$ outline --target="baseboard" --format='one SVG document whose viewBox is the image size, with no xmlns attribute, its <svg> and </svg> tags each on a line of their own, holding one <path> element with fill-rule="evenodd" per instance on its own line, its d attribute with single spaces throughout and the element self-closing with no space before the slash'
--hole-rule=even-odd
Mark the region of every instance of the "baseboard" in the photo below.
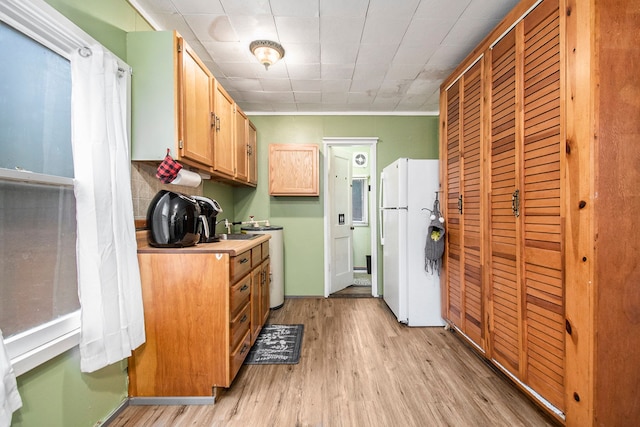
<svg viewBox="0 0 640 427">
<path fill-rule="evenodd" d="M 188 397 L 177 396 L 175 397 L 135 397 L 129 398 L 129 403 L 131 406 L 152 405 L 211 405 L 215 403 L 215 397 L 198 397 L 200 396 Z"/>
<path fill-rule="evenodd" d="M 126 398 L 120 405 L 101 422 L 96 423 L 96 425 L 107 426 L 109 426 L 111 422 L 112 422 L 119 416 L 121 412 L 129 406 L 129 398 Z"/>
</svg>

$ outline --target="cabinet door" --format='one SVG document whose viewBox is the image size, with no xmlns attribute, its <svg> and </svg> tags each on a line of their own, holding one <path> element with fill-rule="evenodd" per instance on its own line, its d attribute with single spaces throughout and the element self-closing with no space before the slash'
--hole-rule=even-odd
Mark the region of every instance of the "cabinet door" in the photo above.
<svg viewBox="0 0 640 427">
<path fill-rule="evenodd" d="M 462 107 L 461 118 L 461 182 L 462 192 L 461 237 L 460 248 L 462 252 L 462 307 L 463 311 L 462 328 L 465 334 L 479 346 L 484 349 L 484 311 L 482 281 L 481 246 L 481 210 L 482 202 L 481 183 L 481 130 L 482 94 L 482 60 L 480 60 L 463 75 L 461 83 L 463 87 L 461 103 Z"/>
<path fill-rule="evenodd" d="M 271 144 L 269 147 L 269 194 L 275 196 L 319 196 L 319 189 L 318 148 L 317 144 Z"/>
<path fill-rule="evenodd" d="M 252 346 L 260 332 L 263 323 L 262 320 L 261 310 L 262 306 L 260 293 L 262 286 L 262 269 L 260 265 L 251 272 L 252 279 L 251 277 L 251 343 Z"/>
<path fill-rule="evenodd" d="M 271 280 L 270 269 L 270 259 L 266 259 L 262 265 L 261 271 L 262 277 L 260 293 L 261 303 L 261 324 L 264 325 L 268 319 L 270 312 L 270 284 Z"/>
<path fill-rule="evenodd" d="M 243 111 L 235 104 L 234 122 L 235 130 L 234 138 L 235 154 L 235 179 L 242 182 L 248 182 L 248 161 L 247 118 Z"/>
<path fill-rule="evenodd" d="M 235 152 L 233 139 L 234 129 L 234 102 L 221 85 L 216 81 L 214 85 L 214 103 L 215 125 L 214 145 L 213 154 L 213 167 L 214 171 L 233 178 L 235 174 L 234 166 L 235 156 Z"/>
<path fill-rule="evenodd" d="M 490 50 L 491 60 L 491 78 L 490 171 L 490 205 L 489 292 L 492 303 L 490 337 L 491 357 L 515 375 L 520 377 L 521 333 L 521 302 L 519 280 L 518 259 L 519 245 L 516 217 L 512 208 L 517 187 L 516 148 L 516 32 L 514 28 Z"/>
<path fill-rule="evenodd" d="M 179 39 L 179 85 L 181 113 L 180 118 L 180 140 L 179 144 L 180 156 L 203 164 L 211 167 L 213 163 L 212 142 L 212 101 L 211 103 L 213 77 L 205 66 L 198 58 L 195 53 L 183 39 Z"/>
<path fill-rule="evenodd" d="M 248 134 L 247 138 L 248 142 L 248 182 L 253 185 L 257 185 L 257 132 L 255 126 L 248 120 Z"/>
<path fill-rule="evenodd" d="M 482 68 L 482 63 L 480 59 L 456 81 L 446 92 L 446 161 L 445 186 L 447 237 L 447 254 L 445 268 L 446 307 L 444 316 L 480 347 L 484 348 L 485 333 L 481 259 L 481 207 L 482 203 L 481 182 L 481 152 Z"/>
<path fill-rule="evenodd" d="M 523 166 L 521 212 L 523 251 L 523 274 L 524 344 L 526 351 L 526 383 L 559 409 L 564 410 L 564 339 L 565 335 L 564 306 L 562 224 L 562 165 L 564 149 L 561 125 L 563 121 L 560 96 L 562 83 L 560 65 L 559 9 L 557 0 L 546 0 L 525 18 L 523 24 L 524 51 L 523 80 L 523 147 L 522 162 Z"/>
<path fill-rule="evenodd" d="M 446 145 L 445 149 L 446 161 L 446 182 L 445 193 L 446 207 L 445 220 L 447 237 L 446 241 L 446 262 L 444 263 L 446 283 L 445 282 L 446 291 L 445 318 L 461 328 L 462 319 L 461 280 L 460 218 L 462 207 L 460 184 L 460 90 L 459 80 L 446 91 Z"/>
</svg>

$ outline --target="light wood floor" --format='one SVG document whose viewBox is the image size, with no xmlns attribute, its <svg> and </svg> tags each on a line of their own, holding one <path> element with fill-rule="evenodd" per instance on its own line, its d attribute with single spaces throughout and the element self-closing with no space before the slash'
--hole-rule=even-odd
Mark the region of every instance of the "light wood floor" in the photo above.
<svg viewBox="0 0 640 427">
<path fill-rule="evenodd" d="M 381 298 L 301 298 L 286 300 L 283 308 L 271 312 L 269 323 L 291 324 L 300 323 L 305 325 L 301 357 L 298 365 L 244 365 L 231 387 L 213 406 L 128 406 L 109 426 L 345 426 L 455 426 L 549 426 L 554 425 L 525 396 L 483 362 L 451 332 L 440 328 L 410 328 L 398 323 Z"/>
</svg>

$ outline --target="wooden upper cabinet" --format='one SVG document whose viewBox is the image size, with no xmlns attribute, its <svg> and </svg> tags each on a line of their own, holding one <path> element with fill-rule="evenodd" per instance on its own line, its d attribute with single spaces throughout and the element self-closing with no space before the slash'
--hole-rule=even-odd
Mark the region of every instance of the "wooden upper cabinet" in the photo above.
<svg viewBox="0 0 640 427">
<path fill-rule="evenodd" d="M 247 155 L 248 159 L 248 172 L 247 170 L 248 178 L 248 183 L 253 186 L 257 185 L 257 168 L 258 164 L 257 159 L 257 132 L 255 127 L 251 121 L 248 121 L 247 134 L 248 151 Z"/>
<path fill-rule="evenodd" d="M 235 170 L 234 166 L 235 160 L 234 131 L 234 101 L 228 94 L 220 84 L 216 81 L 214 88 L 214 104 L 215 126 L 213 168 L 214 172 L 220 173 L 230 178 L 235 178 Z"/>
<path fill-rule="evenodd" d="M 208 166 L 213 165 L 213 103 L 212 99 L 213 95 L 212 87 L 214 82 L 213 77 L 209 71 L 186 42 L 182 39 L 178 38 L 179 79 L 181 118 L 179 149 L 180 157 L 190 159 Z"/>
<path fill-rule="evenodd" d="M 251 160 L 248 154 L 250 142 L 246 139 L 251 136 L 255 142 L 255 126 L 253 130 L 254 135 L 250 135 L 246 125 L 236 124 L 236 104 L 188 44 L 174 31 L 145 31 L 127 33 L 127 61 L 133 68 L 131 91 L 132 103 L 131 130 L 131 161 L 161 162 L 169 149 L 173 158 L 185 166 L 210 174 L 215 179 L 238 185 L 257 186 L 257 177 L 251 174 L 249 168 Z M 245 114 L 240 111 L 239 117 L 248 122 Z M 237 144 L 236 133 L 241 142 Z M 238 154 L 240 149 L 244 150 L 242 155 Z"/>
<path fill-rule="evenodd" d="M 248 181 L 248 119 L 244 113 L 237 104 L 234 107 L 234 120 L 235 132 L 234 136 L 235 156 L 235 178 L 239 181 Z"/>
<path fill-rule="evenodd" d="M 269 147 L 269 194 L 273 196 L 319 196 L 319 152 L 317 144 L 271 144 Z"/>
</svg>

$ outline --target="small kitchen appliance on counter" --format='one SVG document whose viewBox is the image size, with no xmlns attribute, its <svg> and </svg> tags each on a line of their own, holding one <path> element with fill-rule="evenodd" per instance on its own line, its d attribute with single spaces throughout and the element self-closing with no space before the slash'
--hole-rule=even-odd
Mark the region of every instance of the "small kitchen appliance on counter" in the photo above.
<svg viewBox="0 0 640 427">
<path fill-rule="evenodd" d="M 219 241 L 219 238 L 217 237 L 215 232 L 217 215 L 223 211 L 219 204 L 216 200 L 201 196 L 192 196 L 197 202 L 200 208 L 199 225 L 200 238 L 199 243 L 210 243 Z"/>
<path fill-rule="evenodd" d="M 160 190 L 150 203 L 147 215 L 147 224 L 149 228 L 148 241 L 150 246 L 170 248 L 191 246 L 197 244 L 200 238 L 199 229 L 200 206 L 194 198 L 183 194 L 166 190 Z"/>
</svg>

